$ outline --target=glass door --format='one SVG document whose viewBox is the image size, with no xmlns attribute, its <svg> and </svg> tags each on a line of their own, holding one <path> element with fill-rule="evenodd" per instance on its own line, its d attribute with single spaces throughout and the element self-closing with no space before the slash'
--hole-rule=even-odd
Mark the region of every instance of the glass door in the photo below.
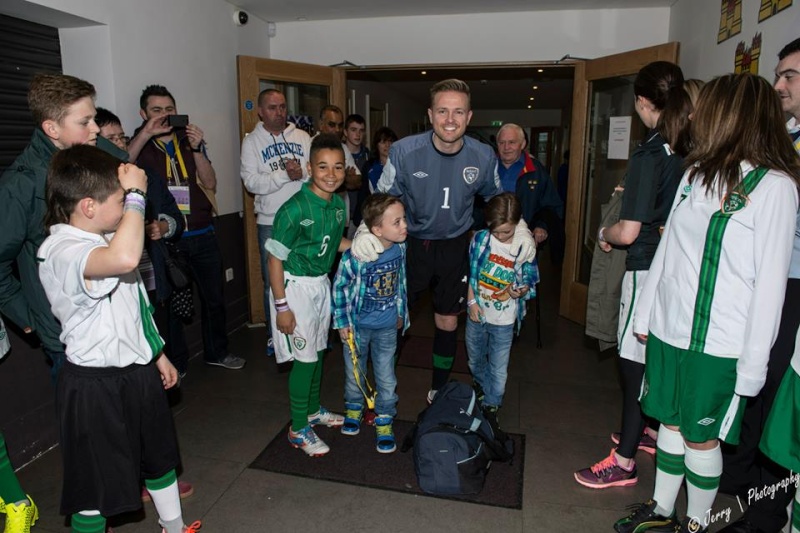
<svg viewBox="0 0 800 533">
<path fill-rule="evenodd" d="M 630 118 L 630 130 L 627 154 L 629 155 L 646 134 L 645 128 L 634 112 L 633 81 L 638 70 L 653 61 L 662 60 L 678 63 L 678 43 L 668 43 L 663 45 L 618 54 L 576 64 L 570 148 L 569 190 L 565 215 L 566 235 L 565 259 L 563 264 L 560 309 L 560 315 L 581 324 L 585 323 L 586 299 L 592 258 L 600 216 L 600 206 L 608 201 L 614 189 L 623 180 L 628 161 L 626 154 L 609 156 L 611 124 L 612 117 Z"/>
</svg>

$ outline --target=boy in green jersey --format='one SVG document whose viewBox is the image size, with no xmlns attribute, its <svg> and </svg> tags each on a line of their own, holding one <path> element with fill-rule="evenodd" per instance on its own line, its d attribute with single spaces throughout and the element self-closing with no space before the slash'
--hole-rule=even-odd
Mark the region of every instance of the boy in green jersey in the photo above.
<svg viewBox="0 0 800 533">
<path fill-rule="evenodd" d="M 290 444 L 305 451 L 309 456 L 322 456 L 330 449 L 312 430 L 313 425 L 342 426 L 344 417 L 330 412 L 319 404 L 323 352 L 326 348 L 331 317 L 330 308 L 330 282 L 328 276 L 336 254 L 349 248 L 350 241 L 342 238 L 346 216 L 344 201 L 334 193 L 342 185 L 345 175 L 345 160 L 341 140 L 331 135 L 321 134 L 314 139 L 311 145 L 308 167 L 310 181 L 280 207 L 275 216 L 273 237 L 266 242 L 266 249 L 270 254 L 268 265 L 271 289 L 270 310 L 276 358 L 278 362 L 295 361 L 289 376 L 289 387 L 292 422 L 288 435 Z"/>
</svg>

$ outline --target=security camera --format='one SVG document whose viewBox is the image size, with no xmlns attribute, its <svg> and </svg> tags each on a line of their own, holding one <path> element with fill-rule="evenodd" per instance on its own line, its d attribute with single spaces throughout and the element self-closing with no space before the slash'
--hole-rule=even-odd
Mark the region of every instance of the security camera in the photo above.
<svg viewBox="0 0 800 533">
<path fill-rule="evenodd" d="M 249 16 L 247 12 L 241 10 L 237 10 L 233 12 L 233 17 L 234 23 L 238 26 L 242 26 L 248 24 Z"/>
</svg>

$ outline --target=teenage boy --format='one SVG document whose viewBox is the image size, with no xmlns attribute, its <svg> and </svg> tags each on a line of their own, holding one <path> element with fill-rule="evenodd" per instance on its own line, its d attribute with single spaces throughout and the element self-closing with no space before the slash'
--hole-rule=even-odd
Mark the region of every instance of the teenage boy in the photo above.
<svg viewBox="0 0 800 533">
<path fill-rule="evenodd" d="M 127 159 L 126 154 L 104 139 L 98 137 L 99 129 L 95 122 L 95 88 L 88 82 L 68 75 L 42 74 L 34 77 L 29 87 L 28 102 L 36 127 L 26 148 L 0 177 L 0 307 L 0 311 L 26 333 L 35 333 L 52 364 L 52 376 L 54 380 L 65 358 L 64 346 L 59 339 L 62 329 L 54 317 L 38 276 L 37 251 L 46 237 L 43 222 L 46 207 L 44 196 L 48 166 L 54 154 L 60 150 L 82 144 L 95 145 L 121 159 Z M 6 531 L 27 533 L 38 517 L 36 505 L 20 488 L 7 457 L 3 439 L 0 434 L 0 496 L 6 503 Z"/>
</svg>

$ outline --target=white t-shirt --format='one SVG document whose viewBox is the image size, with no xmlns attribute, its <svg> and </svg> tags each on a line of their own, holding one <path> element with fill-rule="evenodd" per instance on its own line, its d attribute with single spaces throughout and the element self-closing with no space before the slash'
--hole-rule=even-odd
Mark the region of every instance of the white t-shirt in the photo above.
<svg viewBox="0 0 800 533">
<path fill-rule="evenodd" d="M 495 325 L 513 325 L 517 317 L 517 300 L 509 295 L 508 290 L 515 281 L 515 274 L 514 269 L 515 259 L 511 252 L 511 243 L 502 243 L 493 236 L 490 236 L 490 251 L 487 260 L 481 268 L 477 285 L 479 294 L 477 300 L 487 323 Z"/>
<path fill-rule="evenodd" d="M 148 364 L 163 349 L 163 340 L 159 336 L 152 317 L 152 307 L 137 271 L 116 277 L 85 279 L 84 272 L 89 254 L 96 248 L 109 246 L 105 237 L 64 224 L 57 224 L 50 228 L 50 235 L 39 248 L 36 259 L 40 262 L 39 276 L 55 317 L 62 325 L 61 342 L 65 344 L 67 360 L 74 364 L 89 367 L 126 367 L 132 364 Z"/>
</svg>

